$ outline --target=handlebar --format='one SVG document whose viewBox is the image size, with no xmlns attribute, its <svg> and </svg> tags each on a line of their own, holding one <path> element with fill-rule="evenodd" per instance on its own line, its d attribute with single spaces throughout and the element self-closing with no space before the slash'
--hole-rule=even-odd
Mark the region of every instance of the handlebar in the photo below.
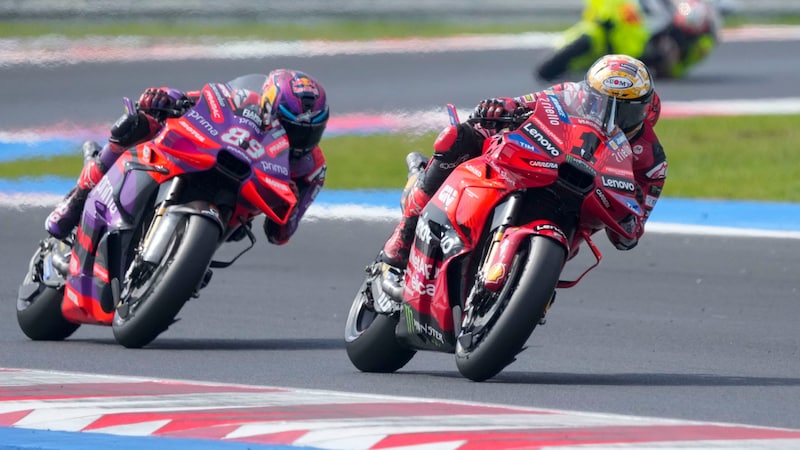
<svg viewBox="0 0 800 450">
<path fill-rule="evenodd" d="M 176 108 L 163 108 L 153 107 L 149 108 L 150 112 L 164 113 L 162 118 L 178 117 L 182 116 L 188 108 L 194 106 L 194 102 L 189 99 L 181 99 L 176 104 Z M 128 97 L 123 97 L 123 101 L 127 112 L 132 115 L 138 110 L 138 106 Z"/>
<path fill-rule="evenodd" d="M 501 123 L 515 125 L 519 125 L 526 121 L 533 113 L 533 111 L 528 111 L 522 114 L 509 116 L 503 116 L 495 118 L 471 117 L 467 118 L 466 123 L 472 124 L 477 123 Z"/>
</svg>

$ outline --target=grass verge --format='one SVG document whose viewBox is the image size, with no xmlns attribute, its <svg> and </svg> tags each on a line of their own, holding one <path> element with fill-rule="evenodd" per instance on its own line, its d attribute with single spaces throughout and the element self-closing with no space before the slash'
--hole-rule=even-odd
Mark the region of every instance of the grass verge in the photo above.
<svg viewBox="0 0 800 450">
<path fill-rule="evenodd" d="M 436 37 L 471 34 L 512 34 L 535 31 L 544 32 L 560 31 L 573 24 L 565 21 L 530 22 L 519 20 L 500 22 L 462 23 L 443 21 L 411 21 L 374 19 L 370 20 L 324 20 L 300 22 L 218 21 L 179 20 L 157 21 L 106 20 L 102 21 L 72 20 L 7 20 L 0 20 L 0 38 L 36 37 L 54 35 L 70 38 L 128 36 L 143 36 L 155 38 L 209 38 L 280 40 L 370 40 L 384 38 L 423 37 Z M 725 26 L 732 27 L 745 25 L 770 24 L 800 25 L 800 15 L 749 17 L 734 15 L 725 18 Z"/>
<path fill-rule="evenodd" d="M 797 150 L 795 143 L 800 141 L 800 115 L 786 116 L 710 117 L 706 118 L 662 119 L 656 129 L 665 148 L 670 166 L 664 195 L 668 197 L 800 202 L 800 179 L 795 161 Z M 416 149 L 429 156 L 437 132 L 418 135 L 405 134 L 356 136 L 345 136 L 323 139 L 322 145 L 328 160 L 327 189 L 400 189 L 405 183 L 405 154 Z M 74 177 L 79 173 L 82 163 L 78 147 L 74 156 L 61 156 L 54 158 L 16 161 L 0 164 L 0 178 L 33 177 L 47 175 Z"/>
</svg>

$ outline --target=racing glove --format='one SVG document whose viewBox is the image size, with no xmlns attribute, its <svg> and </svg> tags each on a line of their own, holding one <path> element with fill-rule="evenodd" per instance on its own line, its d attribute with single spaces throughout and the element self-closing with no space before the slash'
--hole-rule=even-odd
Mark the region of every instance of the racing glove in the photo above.
<svg viewBox="0 0 800 450">
<path fill-rule="evenodd" d="M 478 104 L 470 117 L 473 119 L 481 119 L 480 122 L 485 128 L 492 129 L 504 128 L 509 125 L 509 122 L 519 115 L 523 114 L 528 111 L 525 107 L 511 98 L 502 97 L 486 99 Z M 501 121 L 490 120 L 492 119 L 506 119 Z"/>
<path fill-rule="evenodd" d="M 186 107 L 190 102 L 184 93 L 176 89 L 172 89 L 167 87 L 160 88 L 149 88 L 144 91 L 138 100 L 137 107 L 140 111 L 160 120 L 169 117 L 177 117 L 183 114 Z"/>
</svg>

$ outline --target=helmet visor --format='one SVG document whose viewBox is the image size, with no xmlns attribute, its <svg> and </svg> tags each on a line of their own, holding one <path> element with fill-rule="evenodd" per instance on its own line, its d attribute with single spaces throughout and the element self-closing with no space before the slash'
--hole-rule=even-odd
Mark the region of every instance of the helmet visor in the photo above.
<svg viewBox="0 0 800 450">
<path fill-rule="evenodd" d="M 618 101 L 616 119 L 616 123 L 624 132 L 628 133 L 638 128 L 643 122 L 647 115 L 647 103 L 643 101 L 628 101 L 623 100 Z"/>
<path fill-rule="evenodd" d="M 622 100 L 603 94 L 588 86 L 584 90 L 583 112 L 586 118 L 590 119 L 597 123 L 609 133 L 610 133 L 616 125 L 626 133 L 634 130 L 640 126 L 646 117 L 650 98 L 635 100 Z"/>
<path fill-rule="evenodd" d="M 582 116 L 596 123 L 602 128 L 606 130 L 612 130 L 615 124 L 614 117 L 616 110 L 616 103 L 614 99 L 595 90 L 587 85 L 584 90 L 583 95 L 583 102 Z"/>
<path fill-rule="evenodd" d="M 325 130 L 329 115 L 327 108 L 310 119 L 307 116 L 302 118 L 293 114 L 282 105 L 279 108 L 279 121 L 286 131 L 290 146 L 294 149 L 301 150 L 311 150 L 316 147 L 319 143 Z"/>
</svg>

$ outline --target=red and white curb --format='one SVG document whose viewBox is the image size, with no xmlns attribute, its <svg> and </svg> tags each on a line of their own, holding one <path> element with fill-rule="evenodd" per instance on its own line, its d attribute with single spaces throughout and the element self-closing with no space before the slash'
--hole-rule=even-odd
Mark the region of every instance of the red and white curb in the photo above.
<svg viewBox="0 0 800 450">
<path fill-rule="evenodd" d="M 450 401 L 306 390 L 18 369 L 0 369 L 0 427 L 135 436 L 152 436 L 199 439 L 244 443 L 303 446 L 325 449 L 369 449 L 466 450 L 483 448 L 502 449 L 718 449 L 800 449 L 800 431 L 740 425 L 550 410 Z"/>
</svg>

